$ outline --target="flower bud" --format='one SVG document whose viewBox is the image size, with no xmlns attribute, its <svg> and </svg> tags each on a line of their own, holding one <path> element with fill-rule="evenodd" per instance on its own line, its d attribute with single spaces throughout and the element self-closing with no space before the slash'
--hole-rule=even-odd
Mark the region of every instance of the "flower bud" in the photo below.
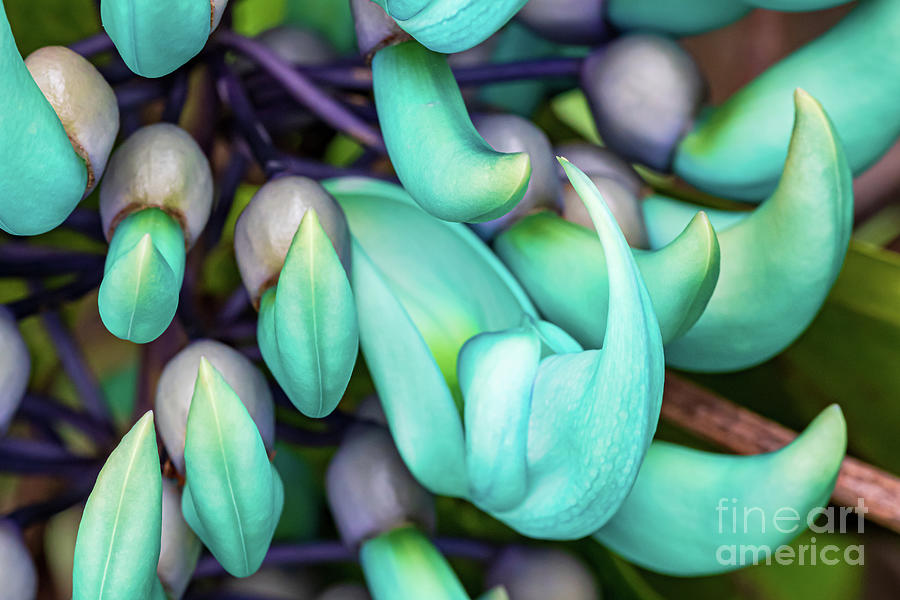
<svg viewBox="0 0 900 600">
<path fill-rule="evenodd" d="M 361 54 L 369 59 L 379 50 L 386 46 L 411 39 L 409 34 L 405 33 L 385 11 L 382 7 L 370 0 L 351 0 L 351 8 L 354 20 L 358 46 Z"/>
<path fill-rule="evenodd" d="M 312 179 L 292 176 L 271 181 L 261 187 L 238 219 L 235 230 L 235 249 L 238 266 L 245 286 L 256 304 L 263 292 L 277 281 L 289 249 L 302 220 L 308 209 L 314 210 L 325 233 L 331 241 L 345 270 L 349 272 L 350 260 L 350 237 L 345 216 L 341 208 L 328 192 Z"/>
<path fill-rule="evenodd" d="M 237 351 L 222 343 L 212 340 L 199 340 L 186 347 L 168 362 L 160 377 L 156 391 L 155 410 L 160 435 L 173 464 L 180 473 L 184 473 L 184 449 L 188 414 L 202 357 L 206 358 L 222 375 L 244 404 L 257 427 L 267 450 L 272 450 L 274 443 L 274 403 L 265 377 L 253 364 Z"/>
<path fill-rule="evenodd" d="M 37 589 L 37 581 L 35 567 L 31 556 L 24 542 L 21 531 L 15 522 L 7 520 L 0 520 L 0 573 L 2 573 L 2 592 L 0 592 L 4 598 L 14 598 L 18 600 L 32 600 L 36 597 Z"/>
<path fill-rule="evenodd" d="M 177 600 L 182 597 L 191 579 L 203 546 L 200 541 L 184 520 L 181 509 L 182 493 L 177 484 L 171 480 L 162 479 L 162 532 L 160 554 L 157 571 L 161 584 L 171 599 Z"/>
<path fill-rule="evenodd" d="M 625 36 L 594 52 L 584 62 L 581 74 L 581 83 L 593 113 L 597 129 L 607 146 L 628 160 L 638 162 L 663 172 L 669 171 L 677 145 L 692 126 L 705 94 L 705 82 L 695 62 L 676 42 L 661 36 L 639 34 Z"/>
<path fill-rule="evenodd" d="M 571 600 L 597 600 L 601 596 L 593 576 L 583 563 L 567 552 L 552 548 L 526 547 L 510 547 L 502 552 L 490 567 L 486 577 L 486 587 L 502 585 L 512 600 L 546 600 L 552 598 Z"/>
<path fill-rule="evenodd" d="M 345 544 L 355 548 L 367 540 L 406 524 L 416 523 L 428 529 L 433 529 L 435 519 L 433 498 L 411 475 L 396 449 L 388 431 L 376 426 L 360 425 L 351 429 L 331 461 L 326 474 L 326 488 L 329 504 L 338 529 Z"/>
<path fill-rule="evenodd" d="M 119 113 L 117 99 L 112 89 L 95 67 L 86 59 L 66 47 L 50 46 L 36 50 L 26 58 L 25 64 L 34 80 L 58 116 L 77 154 L 84 159 L 88 173 L 88 180 L 85 197 L 91 192 L 102 176 L 119 129 Z"/>
<path fill-rule="evenodd" d="M 3 351 L 0 355 L 0 435 L 3 434 L 18 408 L 27 387 L 31 369 L 31 358 L 14 317 L 10 311 L 4 307 L 0 307 L 0 347 Z"/>
<path fill-rule="evenodd" d="M 146 208 L 156 207 L 170 215 L 181 225 L 188 247 L 192 246 L 205 226 L 211 210 L 213 198 L 213 184 L 210 166 L 201 149 L 188 133 L 175 125 L 160 123 L 139 129 L 117 149 L 110 161 L 109 170 L 100 191 L 100 214 L 107 239 L 111 239 L 117 225 L 128 215 Z"/>
<path fill-rule="evenodd" d="M 593 45 L 605 40 L 609 34 L 609 27 L 605 18 L 606 0 L 530 0 L 517 14 L 517 19 L 546 39 L 565 44 L 578 44 Z"/>
<path fill-rule="evenodd" d="M 484 237 L 490 238 L 498 230 L 534 210 L 545 207 L 556 208 L 559 202 L 560 182 L 556 172 L 557 166 L 549 140 L 544 132 L 528 120 L 512 114 L 481 115 L 473 120 L 476 128 L 485 141 L 497 151 L 506 153 L 521 152 L 527 153 L 531 159 L 532 172 L 525 194 L 512 211 L 495 220 L 473 226 Z"/>
<path fill-rule="evenodd" d="M 563 144 L 557 148 L 557 154 L 565 157 L 587 174 L 598 189 L 630 245 L 639 248 L 647 248 L 649 243 L 641 208 L 641 201 L 646 185 L 634 169 L 609 149 L 585 143 Z M 559 168 L 559 177 L 565 179 L 562 196 L 563 210 L 563 217 L 567 220 L 593 229 L 593 224 L 583 202 L 565 177 L 564 172 Z"/>
</svg>

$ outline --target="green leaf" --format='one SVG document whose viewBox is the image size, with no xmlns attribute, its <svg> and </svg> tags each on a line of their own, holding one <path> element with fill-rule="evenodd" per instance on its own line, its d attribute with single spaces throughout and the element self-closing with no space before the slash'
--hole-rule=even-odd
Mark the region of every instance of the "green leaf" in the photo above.
<svg viewBox="0 0 900 600">
<path fill-rule="evenodd" d="M 257 571 L 269 546 L 283 508 L 284 490 L 278 473 L 270 463 L 263 441 L 255 424 L 238 396 L 211 363 L 203 357 L 198 373 L 196 385 L 188 416 L 185 450 L 186 484 L 183 491 L 182 510 L 186 521 L 227 571 L 235 576 L 245 577 Z"/>
<path fill-rule="evenodd" d="M 156 579 L 156 569 L 160 551 L 161 531 L 161 474 L 152 411 L 146 413 L 123 438 L 107 460 L 88 499 L 79 528 L 74 557 L 73 584 L 73 600 L 109 600 L 129 598 L 143 599 L 148 597 Z"/>
</svg>

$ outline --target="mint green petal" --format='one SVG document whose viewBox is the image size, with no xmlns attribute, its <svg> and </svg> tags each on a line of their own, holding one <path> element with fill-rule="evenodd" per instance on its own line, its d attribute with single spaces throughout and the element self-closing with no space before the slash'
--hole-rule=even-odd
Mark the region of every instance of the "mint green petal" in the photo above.
<svg viewBox="0 0 900 600">
<path fill-rule="evenodd" d="M 111 241 L 98 298 L 100 315 L 106 328 L 117 337 L 139 343 L 144 343 L 154 340 L 166 330 L 176 312 L 185 265 L 185 249 L 183 233 L 178 223 L 161 210 L 153 208 L 131 214 L 118 225 Z"/>
<path fill-rule="evenodd" d="M 397 448 L 411 472 L 421 484 L 437 495 L 464 496 L 468 487 L 465 465 L 464 435 L 459 414 L 447 384 L 428 347 L 407 312 L 391 291 L 381 274 L 354 238 L 352 280 L 358 314 L 361 348 L 382 403 Z"/>
<path fill-rule="evenodd" d="M 754 366 L 781 352 L 805 330 L 820 308 L 841 268 L 851 233 L 853 204 L 852 177 L 840 143 L 824 110 L 811 96 L 799 90 L 796 95 L 797 119 L 783 176 L 775 193 L 750 215 L 720 233 L 721 265 L 719 280 L 706 309 L 694 326 L 684 336 L 666 345 L 666 360 L 670 365 L 687 370 L 706 372 L 727 372 Z M 649 230 L 653 230 L 652 213 L 647 213 Z"/>
<path fill-rule="evenodd" d="M 166 75 L 183 65 L 197 54 L 204 47 L 209 36 L 212 22 L 212 12 L 210 0 L 101 0 L 101 14 L 103 26 L 112 39 L 124 61 L 133 72 L 144 77 L 154 78 Z"/>
<path fill-rule="evenodd" d="M 741 18 L 750 11 L 747 0 L 680 0 L 676 2 L 669 0 L 607 0 L 608 21 L 623 31 L 639 30 L 680 35 L 691 35 L 723 27 Z"/>
<path fill-rule="evenodd" d="M 417 203 L 429 213 L 444 220 L 474 222 L 488 221 L 506 214 L 521 200 L 527 188 L 531 172 L 530 159 L 526 153 L 500 153 L 492 149 L 477 132 L 470 119 L 458 86 L 444 56 L 428 50 L 413 40 L 381 49 L 372 60 L 375 97 L 379 120 L 390 158 L 401 182 Z"/>
<path fill-rule="evenodd" d="M 86 504 L 79 528 L 74 554 L 73 583 L 73 600 L 115 600 L 127 598 L 142 599 L 148 597 L 157 578 L 156 569 L 160 551 L 162 507 L 161 472 L 152 412 L 146 413 L 123 438 L 107 460 L 98 477 Z"/>
<path fill-rule="evenodd" d="M 650 247 L 655 249 L 663 247 L 679 236 L 684 229 L 700 211 L 704 212 L 715 231 L 720 234 L 727 229 L 748 217 L 753 212 L 747 211 L 734 211 L 708 208 L 677 200 L 664 196 L 654 194 L 645 198 L 641 203 L 641 207 L 647 229 Z"/>
<path fill-rule="evenodd" d="M 235 577 L 247 577 L 258 570 L 267 551 L 282 511 L 284 498 L 283 485 L 277 472 L 271 464 L 258 429 L 240 399 L 216 369 L 203 357 L 200 366 L 188 416 L 185 452 L 186 480 L 182 501 L 182 510 L 186 521 L 224 568 Z"/>
<path fill-rule="evenodd" d="M 519 328 L 496 333 L 484 333 L 474 337 L 465 344 L 459 354 L 459 368 L 460 386 L 465 400 L 464 411 L 467 473 L 469 477 L 469 498 L 484 510 L 506 510 L 516 505 L 526 496 L 528 489 L 527 458 L 527 444 L 532 386 L 541 360 L 541 339 L 530 321 Z"/>
<path fill-rule="evenodd" d="M 753 456 L 737 456 L 704 452 L 664 442 L 655 442 L 648 453 L 634 488 L 620 510 L 607 525 L 594 534 L 594 538 L 628 560 L 653 571 L 680 576 L 699 576 L 735 570 L 753 561 L 754 549 L 767 548 L 773 553 L 806 528 L 808 515 L 814 508 L 826 506 L 835 484 L 846 447 L 846 426 L 840 409 L 833 405 L 821 413 L 794 442 L 779 451 Z"/>
<path fill-rule="evenodd" d="M 369 590 L 374 600 L 470 600 L 468 595 L 447 561 L 421 532 L 412 527 L 403 527 L 383 534 L 364 543 L 360 552 L 360 560 Z"/>
<path fill-rule="evenodd" d="M 53 229 L 65 220 L 85 194 L 88 176 L 85 162 L 75 151 L 59 118 L 32 78 L 19 53 L 8 22 L 2 0 L 0 0 L 0 90 L 0 153 L 0 229 L 15 235 L 37 235 Z"/>
<path fill-rule="evenodd" d="M 606 329 L 609 291 L 607 268 L 602 245 L 595 232 L 545 211 L 524 218 L 496 239 L 494 247 L 498 255 L 522 283 L 544 316 L 571 334 L 585 347 L 598 348 L 602 345 Z M 699 317 L 713 292 L 719 271 L 719 249 L 716 237 L 708 220 L 694 212 L 687 220 L 679 236 L 669 245 L 656 251 L 632 250 L 651 298 L 663 338 L 666 343 L 684 333 Z"/>
<path fill-rule="evenodd" d="M 358 330 L 355 305 L 347 274 L 330 240 L 320 224 L 316 212 L 310 208 L 305 214 L 289 249 L 277 285 L 272 317 L 276 344 L 281 364 L 279 381 L 298 410 L 310 417 L 321 418 L 331 413 L 339 403 L 352 373 L 358 350 Z"/>
<path fill-rule="evenodd" d="M 789 144 L 793 115 L 790 99 L 794 88 L 802 88 L 820 101 L 832 119 L 854 173 L 859 173 L 877 160 L 900 136 L 900 111 L 896 111 L 896 99 L 900 94 L 900 54 L 896 50 L 900 43 L 900 3 L 895 0 L 870 0 L 861 3 L 838 25 L 767 70 L 700 121 L 678 146 L 674 164 L 675 173 L 698 187 L 722 196 L 757 201 L 767 196 L 776 186 Z"/>
<path fill-rule="evenodd" d="M 661 405 L 664 368 L 662 341 L 651 301 L 627 242 L 590 178 L 565 159 L 559 159 L 575 189 L 587 207 L 602 243 L 609 272 L 609 318 L 602 349 L 544 358 L 534 383 L 528 438 L 529 494 L 525 501 L 511 511 L 491 513 L 527 537 L 574 540 L 589 534 L 608 520 L 627 496 L 655 431 Z"/>
<path fill-rule="evenodd" d="M 433 0 L 426 2 L 419 0 L 410 0 L 398 2 L 394 0 L 374 0 L 393 16 L 400 27 L 429 49 L 446 54 L 461 52 L 480 44 L 503 26 L 526 4 L 527 0 Z"/>
</svg>

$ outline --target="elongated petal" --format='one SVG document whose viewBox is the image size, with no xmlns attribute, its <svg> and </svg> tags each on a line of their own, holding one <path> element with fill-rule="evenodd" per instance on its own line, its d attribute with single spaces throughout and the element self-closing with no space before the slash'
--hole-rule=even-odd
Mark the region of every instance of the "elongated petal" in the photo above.
<svg viewBox="0 0 900 600">
<path fill-rule="evenodd" d="M 88 172 L 83 159 L 76 153 L 58 116 L 33 79 L 20 56 L 1 1 L 0 1 L 0 86 L 4 90 L 0 97 L 0 113 L 6 117 L 0 120 L 0 226 L 4 231 L 17 235 L 35 235 L 51 230 L 65 220 L 84 195 L 88 181 Z"/>
<path fill-rule="evenodd" d="M 369 590 L 374 600 L 420 600 L 426 598 L 430 600 L 470 600 L 468 595 L 447 561 L 421 532 L 411 527 L 403 527 L 381 535 L 366 542 L 360 551 L 360 559 Z"/>
<path fill-rule="evenodd" d="M 664 442 L 655 442 L 648 453 L 634 488 L 620 510 L 607 525 L 594 535 L 596 539 L 630 561 L 655 571 L 682 576 L 696 576 L 729 571 L 748 564 L 756 551 L 745 552 L 747 548 L 775 550 L 789 541 L 805 528 L 811 510 L 826 505 L 834 486 L 846 447 L 846 426 L 840 409 L 835 404 L 821 413 L 794 442 L 777 452 L 752 456 L 736 456 L 708 453 Z"/>
<path fill-rule="evenodd" d="M 235 576 L 244 577 L 257 571 L 267 551 L 283 507 L 283 485 L 277 472 L 271 464 L 258 430 L 244 405 L 219 372 L 206 359 L 202 358 L 188 418 L 185 452 L 186 480 L 182 501 L 182 510 L 186 521 L 227 571 Z"/>
<path fill-rule="evenodd" d="M 606 0 L 608 7 L 608 20 L 617 27 L 624 31 L 635 30 L 682 35 L 690 35 L 720 28 L 739 19 L 750 11 L 749 0 L 681 0 L 677 3 L 666 0 Z"/>
<path fill-rule="evenodd" d="M 431 214 L 445 220 L 476 222 L 493 220 L 509 212 L 525 194 L 531 173 L 530 159 L 526 153 L 505 154 L 494 151 L 476 131 L 469 117 L 456 81 L 444 57 L 412 41 L 381 49 L 373 59 L 373 72 L 376 106 L 388 153 L 402 183 L 419 205 Z"/>
<path fill-rule="evenodd" d="M 796 93 L 797 119 L 783 176 L 775 193 L 753 213 L 720 233 L 721 269 L 718 283 L 705 311 L 693 327 L 682 337 L 666 346 L 666 359 L 669 364 L 684 369 L 707 372 L 733 371 L 756 365 L 779 353 L 803 332 L 819 310 L 841 268 L 851 232 L 853 203 L 851 174 L 835 131 L 821 106 L 805 92 Z M 648 230 L 654 230 L 653 212 L 647 212 Z"/>
<path fill-rule="evenodd" d="M 900 3 L 890 0 L 874 0 L 861 3 L 838 25 L 769 69 L 712 111 L 682 140 L 675 158 L 675 172 L 696 186 L 726 197 L 758 201 L 766 197 L 776 186 L 789 147 L 793 118 L 790 93 L 800 86 L 820 101 L 827 111 L 844 146 L 851 169 L 857 174 L 878 159 L 895 141 L 900 133 L 900 115 L 894 102 L 900 93 L 900 80 L 895 75 L 900 67 L 900 55 L 895 51 L 900 39 Z"/>
<path fill-rule="evenodd" d="M 268 349 L 267 360 L 280 360 L 282 377 L 279 381 L 296 407 L 307 416 L 317 418 L 326 416 L 334 410 L 344 393 L 355 363 L 358 349 L 358 331 L 355 305 L 347 274 L 329 238 L 319 223 L 316 211 L 310 208 L 305 214 L 288 252 L 276 289 L 273 320 L 277 357 L 271 356 L 273 348 Z"/>
<path fill-rule="evenodd" d="M 103 25 L 115 44 L 124 61 L 132 71 L 144 77 L 159 77 L 169 74 L 195 56 L 205 45 L 215 18 L 210 0 L 104 0 L 101 4 L 101 14 Z"/>
<path fill-rule="evenodd" d="M 477 45 L 485 40 L 498 30 L 526 4 L 527 0 L 492 0 L 488 3 L 481 0 L 431 0 L 426 2 L 421 0 L 374 0 L 380 5 L 385 8 L 403 29 L 425 46 L 434 51 L 447 54 L 461 52 Z"/>
<path fill-rule="evenodd" d="M 662 401 L 663 363 L 662 342 L 652 304 L 627 243 L 590 179 L 565 159 L 559 159 L 576 190 L 583 199 L 593 219 L 605 252 L 609 277 L 609 317 L 602 350 L 550 356 L 542 362 L 534 384 L 528 442 L 528 458 L 531 487 L 527 499 L 512 510 L 493 515 L 530 537 L 562 539 L 582 537 L 610 518 L 627 495 L 655 430 Z"/>
<path fill-rule="evenodd" d="M 643 200 L 641 207 L 644 219 L 647 225 L 647 232 L 651 248 L 661 248 L 670 243 L 679 236 L 684 229 L 698 214 L 700 208 L 696 205 L 659 195 L 651 195 Z M 743 211 L 721 210 L 703 207 L 702 209 L 715 231 L 719 234 L 751 215 L 752 211 Z"/>
<path fill-rule="evenodd" d="M 3 574 L 3 597 L 20 600 L 34 600 L 37 593 L 37 575 L 33 560 L 23 538 L 22 533 L 17 525 L 11 521 L 4 520 L 0 522 L 0 570 Z"/>
<path fill-rule="evenodd" d="M 528 491 L 527 454 L 527 441 L 532 387 L 541 358 L 541 342 L 536 330 L 529 323 L 519 329 L 496 333 L 484 333 L 469 340 L 460 352 L 459 359 L 460 386 L 465 399 L 464 412 L 466 436 L 466 460 L 470 489 L 470 497 L 480 506 L 486 509 L 502 510 L 511 508 L 523 499 Z"/>
<path fill-rule="evenodd" d="M 495 251 L 521 282 L 546 318 L 560 326 L 588 348 L 601 348 L 606 330 L 609 292 L 608 272 L 602 246 L 595 232 L 549 213 L 540 213 L 527 217 L 496 239 Z M 674 339 L 685 332 L 699 317 L 713 293 L 719 270 L 719 248 L 715 234 L 706 216 L 695 214 L 695 218 L 672 244 L 653 252 L 634 250 L 635 259 L 651 297 L 664 342 Z"/>
<path fill-rule="evenodd" d="M 31 358 L 14 317 L 5 307 L 0 310 L 0 346 L 3 350 L 0 356 L 0 436 L 4 433 L 19 406 L 27 387 L 31 372 Z"/>
<path fill-rule="evenodd" d="M 161 475 L 152 412 L 148 412 L 133 426 L 107 460 L 88 499 L 79 528 L 74 557 L 73 586 L 73 600 L 114 600 L 128 598 L 142 599 L 148 597 L 157 578 L 156 569 L 160 551 L 161 529 Z"/>
<path fill-rule="evenodd" d="M 151 342 L 164 332 L 171 322 L 177 308 L 184 269 L 185 255 L 184 240 L 180 226 L 170 217 L 158 209 L 146 209 L 130 216 L 120 223 L 111 243 L 98 299 L 100 315 L 107 329 L 118 337 L 138 343 Z"/>
</svg>

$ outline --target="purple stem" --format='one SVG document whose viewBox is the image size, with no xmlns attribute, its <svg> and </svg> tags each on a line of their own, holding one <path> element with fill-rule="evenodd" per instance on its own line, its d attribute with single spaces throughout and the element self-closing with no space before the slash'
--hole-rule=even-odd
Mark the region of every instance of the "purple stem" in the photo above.
<svg viewBox="0 0 900 600">
<path fill-rule="evenodd" d="M 115 47 L 110 37 L 105 32 L 101 32 L 73 43 L 69 45 L 69 49 L 85 57 L 90 57 L 104 52 L 113 51 Z"/>
<path fill-rule="evenodd" d="M 185 103 L 189 92 L 189 84 L 188 71 L 185 69 L 179 69 L 173 76 L 171 84 L 169 88 L 165 106 L 162 115 L 162 121 L 178 124 Z"/>
<path fill-rule="evenodd" d="M 232 152 L 225 170 L 218 184 L 218 197 L 205 229 L 206 247 L 211 248 L 216 246 L 221 239 L 225 223 L 232 206 L 236 192 L 249 166 L 249 161 L 243 152 L 238 149 Z"/>
<path fill-rule="evenodd" d="M 278 81 L 295 100 L 306 106 L 328 124 L 358 140 L 363 144 L 385 152 L 384 143 L 379 132 L 351 112 L 343 105 L 314 84 L 310 78 L 295 69 L 291 64 L 284 60 L 258 41 L 224 30 L 215 35 L 219 41 L 249 58 Z"/>
<path fill-rule="evenodd" d="M 102 255 L 80 252 L 68 252 L 40 246 L 12 243 L 0 247 L 0 277 L 41 277 L 76 272 L 82 272 L 95 270 L 103 266 L 104 259 Z"/>
<path fill-rule="evenodd" d="M 115 92 L 120 109 L 124 111 L 134 109 L 139 107 L 146 103 L 159 99 L 165 95 L 165 87 L 159 80 L 137 80 L 137 81 L 125 83 L 120 85 L 115 88 Z"/>
<path fill-rule="evenodd" d="M 97 420 L 103 422 L 108 422 L 110 417 L 106 403 L 99 385 L 94 375 L 91 371 L 82 352 L 56 312 L 48 312 L 43 315 L 44 325 L 57 351 L 64 370 L 73 384 L 88 414 Z"/>
<path fill-rule="evenodd" d="M 58 422 L 64 422 L 79 429 L 93 440 L 101 442 L 110 441 L 113 437 L 113 432 L 108 423 L 96 419 L 88 413 L 75 410 L 51 398 L 34 394 L 27 394 L 24 398 L 18 412 L 27 417 L 49 423 Z"/>
<path fill-rule="evenodd" d="M 35 474 L 56 475 L 69 477 L 81 475 L 95 471 L 99 466 L 99 462 L 95 459 L 73 455 L 63 448 L 54 444 L 18 438 L 0 439 L 0 472 L 7 472 L 25 474 Z"/>
<path fill-rule="evenodd" d="M 42 290 L 20 300 L 8 303 L 6 306 L 18 320 L 34 315 L 44 310 L 53 310 L 65 303 L 79 298 L 98 287 L 102 278 L 103 271 L 102 267 L 95 270 L 82 274 L 72 282 L 56 288 Z"/>
</svg>

